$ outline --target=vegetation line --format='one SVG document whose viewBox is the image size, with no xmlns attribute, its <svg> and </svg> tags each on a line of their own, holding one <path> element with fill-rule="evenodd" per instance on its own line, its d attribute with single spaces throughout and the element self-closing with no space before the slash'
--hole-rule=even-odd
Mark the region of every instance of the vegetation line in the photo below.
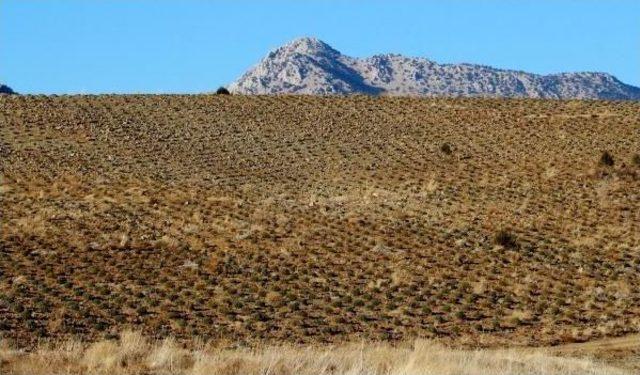
<svg viewBox="0 0 640 375">
<path fill-rule="evenodd" d="M 629 372 L 583 358 L 568 358 L 551 355 L 546 350 L 460 350 L 448 348 L 430 341 L 420 340 L 394 345 L 386 343 L 357 343 L 334 346 L 270 346 L 254 349 L 221 349 L 202 343 L 192 350 L 184 349 L 172 338 L 152 343 L 138 332 L 126 331 L 121 334 L 119 341 L 100 341 L 89 344 L 76 341 L 44 344 L 32 352 L 13 350 L 5 343 L 0 343 L 0 373 L 7 374 L 53 375 L 58 374 L 186 374 L 199 375 L 268 374 L 297 375 L 328 374 L 370 375 L 422 374 L 509 375 L 573 375 L 623 375 Z"/>
</svg>

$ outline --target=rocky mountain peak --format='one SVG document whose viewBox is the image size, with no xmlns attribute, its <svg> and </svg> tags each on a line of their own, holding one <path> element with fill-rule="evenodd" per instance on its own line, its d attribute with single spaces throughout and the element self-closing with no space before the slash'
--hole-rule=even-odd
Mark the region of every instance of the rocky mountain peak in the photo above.
<svg viewBox="0 0 640 375">
<path fill-rule="evenodd" d="M 425 58 L 417 58 L 394 54 L 380 54 L 365 58 L 355 58 L 344 55 L 319 39 L 310 37 L 305 37 L 294 40 L 271 52 L 257 65 L 248 71 L 230 86 L 231 91 L 243 94 L 340 94 L 376 94 L 422 96 L 447 96 L 518 97 L 568 99 L 609 99 L 640 100 L 640 88 L 624 84 L 610 74 L 594 72 L 565 73 L 546 75 L 541 75 L 512 70 L 497 69 L 489 66 L 470 64 L 439 64 Z"/>
<path fill-rule="evenodd" d="M 316 38 L 310 37 L 303 37 L 294 40 L 286 44 L 278 49 L 277 52 L 288 54 L 293 54 L 295 53 L 313 56 L 338 56 L 340 53 L 324 42 Z"/>
</svg>

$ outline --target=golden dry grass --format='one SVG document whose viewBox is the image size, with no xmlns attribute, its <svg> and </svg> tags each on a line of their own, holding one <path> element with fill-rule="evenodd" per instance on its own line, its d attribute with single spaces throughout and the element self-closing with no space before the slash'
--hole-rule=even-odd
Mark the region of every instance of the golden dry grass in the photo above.
<svg viewBox="0 0 640 375">
<path fill-rule="evenodd" d="M 47 97 L 0 97 L 0 132 L 2 217 L 0 239 L 0 334 L 17 347 L 34 347 L 41 338 L 101 341 L 131 326 L 154 338 L 173 337 L 181 344 L 197 335 L 220 345 L 347 342 L 357 340 L 406 340 L 418 337 L 471 346 L 560 344 L 640 331 L 640 231 L 639 166 L 633 161 L 640 148 L 640 103 L 628 102 L 456 99 L 174 96 L 93 96 Z M 613 167 L 598 163 L 604 150 L 614 156 Z"/>
<path fill-rule="evenodd" d="M 197 349 L 185 350 L 170 338 L 152 344 L 137 332 L 124 332 L 119 341 L 103 341 L 87 344 L 72 341 L 45 345 L 31 352 L 14 351 L 6 347 L 0 347 L 0 370 L 9 375 L 106 374 L 120 375 L 135 374 L 246 375 L 409 375 L 631 375 L 628 371 L 585 358 L 575 358 L 555 356 L 542 350 L 456 350 L 427 341 L 421 340 L 395 345 L 376 343 L 347 344 L 336 346 L 294 347 L 290 346 L 277 346 L 254 349 L 219 349 L 202 344 Z"/>
</svg>

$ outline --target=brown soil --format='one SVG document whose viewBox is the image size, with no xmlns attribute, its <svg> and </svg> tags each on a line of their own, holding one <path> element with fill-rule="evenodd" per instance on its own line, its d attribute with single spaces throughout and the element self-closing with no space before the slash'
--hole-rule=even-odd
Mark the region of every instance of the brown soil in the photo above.
<svg viewBox="0 0 640 375">
<path fill-rule="evenodd" d="M 47 97 L 12 96 L 0 98 L 0 135 L 2 222 L 0 237 L 0 335 L 26 347 L 43 338 L 58 339 L 75 335 L 88 340 L 105 338 L 130 326 L 156 337 L 173 335 L 182 340 L 196 336 L 233 343 L 272 342 L 339 342 L 357 339 L 392 340 L 423 336 L 468 345 L 545 345 L 581 341 L 640 332 L 640 167 L 631 161 L 640 151 L 640 102 L 451 99 L 198 96 L 93 96 Z M 615 158 L 613 167 L 598 163 L 605 150 Z"/>
</svg>

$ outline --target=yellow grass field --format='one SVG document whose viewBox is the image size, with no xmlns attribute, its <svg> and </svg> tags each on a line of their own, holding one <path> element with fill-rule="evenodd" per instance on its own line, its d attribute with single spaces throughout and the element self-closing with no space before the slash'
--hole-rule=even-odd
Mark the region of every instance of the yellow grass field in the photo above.
<svg viewBox="0 0 640 375">
<path fill-rule="evenodd" d="M 632 375 L 633 370 L 616 367 L 588 357 L 574 358 L 566 354 L 576 350 L 589 352 L 589 345 L 555 347 L 554 350 L 531 349 L 460 350 L 442 346 L 429 341 L 419 340 L 392 345 L 381 343 L 362 342 L 332 346 L 313 346 L 297 347 L 286 345 L 231 350 L 218 348 L 199 342 L 190 350 L 185 349 L 170 338 L 152 343 L 137 332 L 124 331 L 118 341 L 99 341 L 88 345 L 77 341 L 43 344 L 37 349 L 29 352 L 13 350 L 0 346 L 0 368 L 10 374 L 33 375 L 82 374 L 117 374 L 121 375 L 142 374 L 229 375 L 314 375 L 322 374 L 377 375 Z M 629 349 L 629 341 L 636 350 L 640 348 L 640 337 L 635 336 L 629 339 L 613 340 L 597 343 L 612 349 Z M 625 367 L 639 364 L 637 356 L 630 361 L 628 357 L 622 361 Z"/>
<path fill-rule="evenodd" d="M 640 332 L 640 102 L 280 96 L 169 95 L 99 96 L 0 96 L 1 223 L 0 242 L 0 334 L 3 344 L 0 371 L 20 372 L 16 360 L 38 364 L 46 342 L 70 344 L 69 353 L 55 354 L 72 371 L 112 371 L 99 366 L 120 368 L 129 354 L 144 366 L 121 371 L 174 371 L 148 361 L 166 345 L 174 345 L 180 373 L 475 374 L 463 367 L 489 362 L 496 365 L 482 374 L 538 374 L 537 366 L 550 366 L 548 374 L 621 374 L 600 361 L 637 372 L 637 345 L 620 354 L 589 352 L 600 360 L 567 359 L 556 367 L 556 355 L 544 349 L 514 353 L 504 347 L 545 347 L 624 337 Z M 216 356 L 231 357 L 250 358 L 235 369 L 207 370 Z M 122 331 L 146 342 L 134 355 L 121 347 Z M 114 363 L 91 365 L 92 350 L 112 353 Z M 463 365 L 444 373 L 439 363 Z M 283 368 L 264 370 L 265 362 Z M 597 370 L 579 370 L 583 364 Z"/>
</svg>

